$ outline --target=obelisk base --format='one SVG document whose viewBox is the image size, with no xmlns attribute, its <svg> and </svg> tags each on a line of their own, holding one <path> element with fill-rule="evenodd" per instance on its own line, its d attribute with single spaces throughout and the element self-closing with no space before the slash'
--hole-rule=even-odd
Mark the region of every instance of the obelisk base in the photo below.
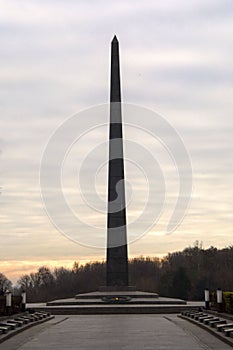
<svg viewBox="0 0 233 350">
<path fill-rule="evenodd" d="M 136 286 L 101 286 L 97 289 L 101 292 L 113 292 L 118 291 L 116 292 L 122 291 L 120 292 L 129 291 L 136 291 Z"/>
</svg>

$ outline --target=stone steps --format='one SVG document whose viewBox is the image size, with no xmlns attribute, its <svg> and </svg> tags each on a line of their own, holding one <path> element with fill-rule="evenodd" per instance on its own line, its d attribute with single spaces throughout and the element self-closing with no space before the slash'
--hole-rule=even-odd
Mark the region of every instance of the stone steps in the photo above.
<svg viewBox="0 0 233 350">
<path fill-rule="evenodd" d="M 29 328 L 42 322 L 44 322 L 53 318 L 50 313 L 42 311 L 37 311 L 34 313 L 25 312 L 24 314 L 16 315 L 15 315 L 10 318 L 4 317 L 0 319 L 0 343 L 1 343 L 6 340 L 24 330 Z"/>
<path fill-rule="evenodd" d="M 102 290 L 91 292 L 78 294 L 74 297 L 77 299 L 93 299 L 106 297 L 113 296 L 125 296 L 136 299 L 136 298 L 145 299 L 149 298 L 150 299 L 156 299 L 160 296 L 156 293 L 148 292 L 132 290 L 125 290 L 117 289 L 113 291 L 111 290 Z"/>
<path fill-rule="evenodd" d="M 128 300 L 122 302 L 117 300 L 111 299 L 107 299 L 103 300 L 102 298 L 88 299 L 80 299 L 73 298 L 69 299 L 63 299 L 52 301 L 47 303 L 48 306 L 60 306 L 65 305 L 63 306 L 74 305 L 102 305 L 111 304 L 138 305 L 165 305 L 163 304 L 170 305 L 186 305 L 186 302 L 178 299 L 155 298 L 145 298 L 147 299 L 141 298 L 132 298 Z M 119 295 L 116 297 L 120 299 Z"/>
<path fill-rule="evenodd" d="M 120 305 L 111 305 L 107 304 L 105 305 L 67 305 L 49 306 L 43 305 L 45 306 L 39 306 L 35 307 L 36 310 L 47 311 L 51 312 L 54 315 L 73 315 L 77 314 L 84 315 L 94 315 L 98 314 L 99 315 L 104 314 L 102 315 L 111 314 L 178 314 L 183 311 L 187 309 L 187 305 L 171 305 L 161 304 L 155 305 L 151 304 L 145 305 L 126 305 L 128 304 Z"/>
<path fill-rule="evenodd" d="M 186 310 L 181 313 L 180 317 L 189 321 L 197 325 L 206 330 L 220 339 L 226 343 L 232 346 L 233 346 L 233 322 L 228 320 L 218 313 L 208 313 L 208 311 L 207 311 Z"/>
</svg>

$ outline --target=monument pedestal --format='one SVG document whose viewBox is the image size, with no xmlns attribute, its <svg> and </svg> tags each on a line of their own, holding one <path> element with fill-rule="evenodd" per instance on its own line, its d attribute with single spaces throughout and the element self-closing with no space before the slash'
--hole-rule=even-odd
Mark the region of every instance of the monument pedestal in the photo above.
<svg viewBox="0 0 233 350">
<path fill-rule="evenodd" d="M 110 299 L 109 300 L 114 297 L 116 298 L 120 298 L 126 297 L 131 299 L 129 300 L 128 298 L 127 303 L 132 303 L 136 298 L 138 303 L 141 301 L 137 299 L 141 299 L 150 299 L 150 302 L 154 302 L 154 299 L 156 299 L 160 296 L 156 293 L 153 293 L 141 291 L 131 290 L 125 290 L 119 289 L 117 290 L 113 290 L 97 291 L 88 293 L 78 294 L 75 297 L 75 299 L 80 301 L 81 303 L 83 300 L 90 299 L 95 299 L 96 303 L 97 301 L 102 303 L 102 301 L 107 302 L 108 297 Z"/>
<path fill-rule="evenodd" d="M 172 298 L 163 298 L 158 295 L 159 294 L 140 291 L 122 291 L 100 291 L 78 294 L 74 298 L 49 301 L 45 307 L 39 306 L 39 309 L 47 310 L 53 314 L 90 314 L 94 315 L 109 314 L 148 314 L 171 313 L 179 313 L 188 307 L 186 301 Z"/>
<path fill-rule="evenodd" d="M 136 286 L 122 286 L 124 287 L 116 286 L 100 286 L 98 290 L 101 292 L 116 292 L 121 291 L 119 292 L 130 291 L 136 291 Z"/>
</svg>

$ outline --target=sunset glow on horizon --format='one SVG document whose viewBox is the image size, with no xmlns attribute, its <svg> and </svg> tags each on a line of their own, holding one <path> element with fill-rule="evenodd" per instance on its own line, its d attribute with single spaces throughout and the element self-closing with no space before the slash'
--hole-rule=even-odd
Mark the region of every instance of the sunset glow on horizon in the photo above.
<svg viewBox="0 0 233 350">
<path fill-rule="evenodd" d="M 72 268 L 74 261 L 84 264 L 91 261 L 105 261 L 106 230 L 107 168 L 107 148 L 103 144 L 108 141 L 108 124 L 104 124 L 85 133 L 89 109 L 98 110 L 109 101 L 110 43 L 114 34 L 119 38 L 120 48 L 122 91 L 123 102 L 142 107 L 162 116 L 180 136 L 192 162 L 192 192 L 189 206 L 180 225 L 170 234 L 166 234 L 166 227 L 176 204 L 180 186 L 177 165 L 160 138 L 160 129 L 155 139 L 144 130 L 127 125 L 127 116 L 123 114 L 125 147 L 126 196 L 129 201 L 127 216 L 128 224 L 137 220 L 146 202 L 148 191 L 154 194 L 154 200 L 159 202 L 161 187 L 156 173 L 148 187 L 149 172 L 153 168 L 149 160 L 144 168 L 139 163 L 147 160 L 137 150 L 138 166 L 130 160 L 130 142 L 145 148 L 155 157 L 166 186 L 164 204 L 157 222 L 144 215 L 134 228 L 128 230 L 129 248 L 129 258 L 145 256 L 162 258 L 170 252 L 182 250 L 197 241 L 202 242 L 204 250 L 212 246 L 219 248 L 232 246 L 233 208 L 233 180 L 232 173 L 233 135 L 232 62 L 233 14 L 231 1 L 171 0 L 160 2 L 135 0 L 133 8 L 130 0 L 113 3 L 106 1 L 53 1 L 39 2 L 35 0 L 14 1 L 2 3 L 0 16 L 2 27 L 0 37 L 3 53 L 0 58 L 1 114 L 0 158 L 1 162 L 0 185 L 1 190 L 0 199 L 1 208 L 0 219 L 0 271 L 15 283 L 21 275 L 36 272 L 40 266 Z M 77 133 L 82 135 L 67 151 L 59 173 L 64 198 L 67 205 L 83 224 L 71 228 L 77 235 L 72 236 L 58 230 L 61 219 L 66 220 L 61 204 L 52 192 L 48 194 L 48 204 L 56 208 L 59 224 L 53 223 L 42 200 L 40 169 L 46 149 L 59 126 L 67 126 L 70 116 L 79 115 Z M 93 169 L 83 165 L 98 144 L 100 150 L 88 161 L 97 169 L 92 183 Z M 72 130 L 65 133 L 59 147 L 63 147 Z M 173 135 L 165 135 L 173 145 Z M 93 116 L 93 123 L 103 116 Z M 144 234 L 144 228 L 151 225 L 150 230 Z M 142 117 L 142 127 L 146 119 Z"/>
</svg>

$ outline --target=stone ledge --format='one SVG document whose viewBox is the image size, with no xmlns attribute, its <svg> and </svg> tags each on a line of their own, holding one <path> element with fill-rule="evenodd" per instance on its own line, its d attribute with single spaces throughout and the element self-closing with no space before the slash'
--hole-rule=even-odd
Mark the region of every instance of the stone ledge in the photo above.
<svg viewBox="0 0 233 350">
<path fill-rule="evenodd" d="M 136 291 L 136 286 L 126 286 L 122 287 L 118 286 L 100 286 L 98 290 L 100 292 L 114 292 L 121 291 L 119 292 L 128 291 Z"/>
<path fill-rule="evenodd" d="M 227 337 L 219 332 L 213 328 L 211 328 L 203 323 L 201 323 L 194 319 L 183 315 L 179 315 L 177 316 L 188 321 L 192 323 L 205 330 L 216 337 L 232 347 L 233 347 L 233 339 Z"/>
<path fill-rule="evenodd" d="M 20 327 L 17 328 L 13 330 L 10 330 L 9 333 L 0 335 L 0 343 L 2 343 L 12 337 L 32 327 L 40 324 L 50 320 L 54 318 L 54 316 L 52 315 L 46 317 L 36 321 L 34 321 L 30 323 L 25 324 Z M 30 314 L 26 314 L 25 312 L 24 316 L 28 316 Z M 13 316 L 9 319 L 13 319 L 15 317 Z M 17 316 L 16 314 L 15 316 Z"/>
<path fill-rule="evenodd" d="M 118 290 L 98 291 L 91 292 L 78 294 L 74 297 L 77 299 L 100 299 L 104 297 L 113 296 L 127 296 L 133 298 L 157 298 L 160 296 L 156 293 L 146 292 L 143 291 L 123 290 L 120 288 Z"/>
</svg>

